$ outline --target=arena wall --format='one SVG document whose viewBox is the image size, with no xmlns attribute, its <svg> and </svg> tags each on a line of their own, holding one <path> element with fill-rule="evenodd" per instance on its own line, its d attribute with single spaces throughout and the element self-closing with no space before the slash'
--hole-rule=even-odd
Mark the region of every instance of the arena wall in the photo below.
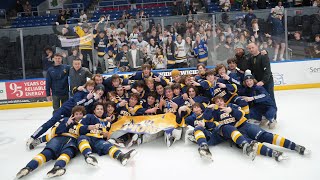
<svg viewBox="0 0 320 180">
<path fill-rule="evenodd" d="M 310 60 L 306 60 L 286 61 L 281 62 L 271 63 L 271 68 L 273 73 L 275 88 L 275 90 L 291 90 L 295 89 L 316 88 L 320 88 L 320 59 L 314 59 Z M 30 79 L 24 80 L 4 81 L 0 81 L 0 109 L 32 108 L 37 107 L 43 107 L 52 106 L 51 102 L 46 102 L 45 87 L 45 79 Z M 182 75 L 187 74 L 195 74 L 198 72 L 193 68 L 181 68 L 180 71 Z M 156 70 L 162 75 L 171 78 L 171 70 L 161 70 L 163 71 Z M 132 73 L 119 73 L 119 75 L 124 75 L 124 76 L 132 74 Z M 105 74 L 106 77 L 113 75 L 111 74 Z"/>
</svg>

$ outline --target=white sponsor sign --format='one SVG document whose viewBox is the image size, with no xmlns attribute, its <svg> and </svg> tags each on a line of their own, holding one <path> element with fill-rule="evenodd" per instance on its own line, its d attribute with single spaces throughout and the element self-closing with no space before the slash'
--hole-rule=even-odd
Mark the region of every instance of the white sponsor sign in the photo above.
<svg viewBox="0 0 320 180">
<path fill-rule="evenodd" d="M 6 100 L 7 99 L 7 95 L 5 83 L 4 82 L 0 82 L 0 100 Z"/>
<path fill-rule="evenodd" d="M 290 85 L 307 84 L 320 83 L 320 60 L 312 60 L 308 61 L 289 62 L 281 63 L 272 63 L 271 65 L 271 69 L 273 73 L 275 86 L 276 85 Z"/>
</svg>

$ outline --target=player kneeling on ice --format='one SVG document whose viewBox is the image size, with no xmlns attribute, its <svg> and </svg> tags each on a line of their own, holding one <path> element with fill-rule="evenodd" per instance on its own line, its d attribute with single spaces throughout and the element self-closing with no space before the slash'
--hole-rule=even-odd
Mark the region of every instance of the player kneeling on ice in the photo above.
<svg viewBox="0 0 320 180">
<path fill-rule="evenodd" d="M 273 157 L 277 162 L 288 158 L 282 152 L 272 149 L 262 144 L 263 142 L 276 145 L 282 147 L 293 150 L 297 152 L 302 155 L 308 154 L 312 151 L 307 150 L 304 146 L 299 145 L 291 141 L 276 134 L 271 133 L 266 131 L 262 129 L 258 126 L 253 124 L 248 123 L 244 113 L 238 105 L 232 104 L 226 105 L 223 98 L 217 97 L 212 100 L 219 108 L 213 107 L 213 113 L 212 113 L 214 121 L 218 121 L 219 125 L 228 124 L 233 126 L 237 128 L 240 133 L 248 139 L 255 140 L 259 142 L 258 144 L 257 153 L 266 156 Z M 207 119 L 212 119 L 209 117 L 204 117 Z"/>
<path fill-rule="evenodd" d="M 244 136 L 233 126 L 226 124 L 221 124 L 221 125 L 217 122 L 212 120 L 212 114 L 213 112 L 212 107 L 217 107 L 213 104 L 208 106 L 205 110 L 202 105 L 203 104 L 198 103 L 194 103 L 192 106 L 193 113 L 185 119 L 186 124 L 195 127 L 191 135 L 187 134 L 189 140 L 195 142 L 199 145 L 199 149 L 198 149 L 200 156 L 212 160 L 212 155 L 209 149 L 209 145 L 213 146 L 221 143 L 228 139 L 230 139 L 240 147 L 243 149 L 243 153 L 248 156 L 253 160 L 255 158 L 257 147 L 257 143 L 254 141 L 248 142 Z M 183 106 L 179 109 L 178 118 L 182 117 L 187 110 L 187 106 Z M 221 113 L 225 113 L 226 109 L 221 109 Z"/>
<path fill-rule="evenodd" d="M 270 129 L 274 129 L 276 125 L 277 121 L 276 123 L 275 117 L 277 112 L 277 108 L 275 103 L 270 96 L 263 86 L 257 86 L 257 81 L 252 74 L 250 70 L 245 71 L 244 83 L 245 87 L 242 98 L 243 97 L 249 104 L 250 108 L 249 118 L 255 120 L 260 121 L 260 126 L 263 126 L 268 124 L 269 128 Z M 266 119 L 262 119 L 262 116 L 266 117 L 264 118 Z"/>
<path fill-rule="evenodd" d="M 116 159 L 121 162 L 122 165 L 126 165 L 129 160 L 137 153 L 134 149 L 126 153 L 121 152 L 117 147 L 114 146 L 109 142 L 105 140 L 109 138 L 109 131 L 111 127 L 111 122 L 106 120 L 106 118 L 103 118 L 105 110 L 104 104 L 100 103 L 95 103 L 94 108 L 94 114 L 87 114 L 80 122 L 80 127 L 79 131 L 81 136 L 78 139 L 78 146 L 80 151 L 84 156 L 87 163 L 94 166 L 98 165 L 98 161 L 91 153 L 96 153 L 101 156 L 109 154 L 110 157 Z"/>
<path fill-rule="evenodd" d="M 51 132 L 54 137 L 46 145 L 43 151 L 36 156 L 27 164 L 25 168 L 21 169 L 16 176 L 17 180 L 27 175 L 38 167 L 44 163 L 49 161 L 52 159 L 57 159 L 53 169 L 47 173 L 47 177 L 54 177 L 63 175 L 66 171 L 65 167 L 68 162 L 75 156 L 78 150 L 77 145 L 77 139 L 79 135 L 77 129 L 77 123 L 81 120 L 85 113 L 85 108 L 82 106 L 75 106 L 72 110 L 72 116 L 69 118 L 66 117 L 62 119 L 52 128 Z"/>
</svg>

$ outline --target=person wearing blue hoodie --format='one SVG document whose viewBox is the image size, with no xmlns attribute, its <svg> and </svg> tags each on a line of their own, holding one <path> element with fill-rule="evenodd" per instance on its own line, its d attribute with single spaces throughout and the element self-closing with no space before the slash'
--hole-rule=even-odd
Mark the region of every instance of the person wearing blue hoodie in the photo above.
<svg viewBox="0 0 320 180">
<path fill-rule="evenodd" d="M 57 53 L 53 56 L 54 65 L 47 70 L 46 83 L 46 93 L 47 99 L 48 101 L 52 101 L 54 111 L 53 112 L 53 113 L 59 109 L 62 104 L 68 100 L 69 88 L 68 78 L 69 74 L 70 66 L 68 65 L 62 64 L 62 55 Z"/>
</svg>

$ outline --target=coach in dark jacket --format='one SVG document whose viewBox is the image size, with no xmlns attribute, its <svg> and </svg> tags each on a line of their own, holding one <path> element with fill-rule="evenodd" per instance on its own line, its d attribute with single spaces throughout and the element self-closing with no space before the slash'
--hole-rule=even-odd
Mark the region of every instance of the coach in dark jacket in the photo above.
<svg viewBox="0 0 320 180">
<path fill-rule="evenodd" d="M 250 43 L 248 46 L 248 50 L 252 56 L 249 59 L 249 61 L 248 66 L 254 76 L 258 82 L 256 85 L 259 86 L 263 86 L 267 91 L 270 95 L 272 99 L 276 102 L 275 100 L 274 93 L 274 83 L 272 74 L 271 70 L 270 61 L 268 55 L 261 55 L 257 45 L 254 43 Z"/>
</svg>

